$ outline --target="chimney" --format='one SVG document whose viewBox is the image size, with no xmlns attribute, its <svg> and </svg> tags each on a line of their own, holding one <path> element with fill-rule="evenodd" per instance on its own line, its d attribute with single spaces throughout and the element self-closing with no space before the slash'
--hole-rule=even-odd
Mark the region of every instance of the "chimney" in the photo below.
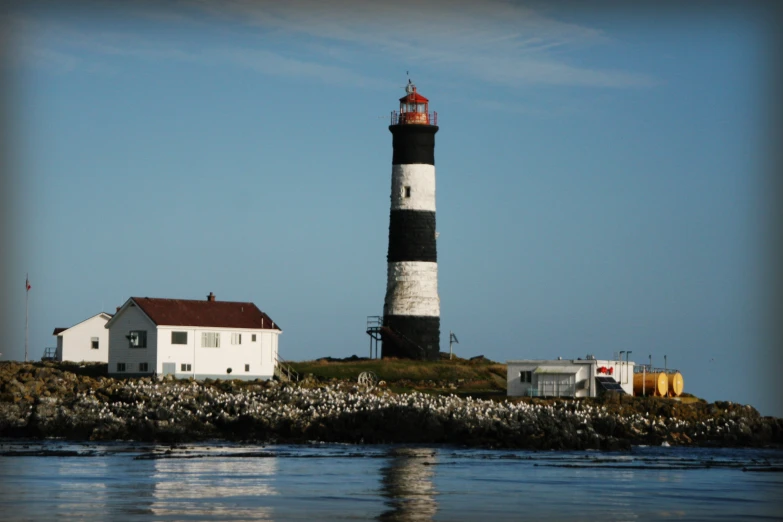
<svg viewBox="0 0 783 522">
<path fill-rule="evenodd" d="M 119 312 L 121 308 L 122 307 L 118 306 L 116 308 L 116 312 Z"/>
<path fill-rule="evenodd" d="M 215 296 L 211 291 L 207 297 L 207 301 L 210 302 L 214 302 L 215 300 Z"/>
</svg>

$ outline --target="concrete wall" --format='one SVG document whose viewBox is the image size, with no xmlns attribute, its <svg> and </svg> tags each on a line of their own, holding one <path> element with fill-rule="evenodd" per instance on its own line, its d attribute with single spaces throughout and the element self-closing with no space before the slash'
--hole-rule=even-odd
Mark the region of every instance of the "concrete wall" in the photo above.
<svg viewBox="0 0 783 522">
<path fill-rule="evenodd" d="M 100 313 L 58 334 L 56 357 L 57 361 L 88 362 L 108 362 L 109 346 L 109 336 L 105 326 L 110 317 L 108 314 Z M 98 349 L 92 349 L 92 340 L 94 336 L 98 338 Z"/>
</svg>

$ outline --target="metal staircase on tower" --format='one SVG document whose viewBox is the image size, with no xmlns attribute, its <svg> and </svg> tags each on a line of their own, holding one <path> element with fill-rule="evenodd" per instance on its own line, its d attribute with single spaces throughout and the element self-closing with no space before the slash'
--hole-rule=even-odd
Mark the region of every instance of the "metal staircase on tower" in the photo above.
<svg viewBox="0 0 783 522">
<path fill-rule="evenodd" d="M 373 349 L 376 353 L 374 358 L 378 358 L 378 345 L 384 341 L 391 342 L 402 348 L 416 358 L 423 358 L 426 352 L 423 348 L 400 332 L 383 325 L 383 318 L 380 316 L 367 316 L 367 323 L 366 332 L 370 337 L 370 358 L 373 359 Z"/>
</svg>

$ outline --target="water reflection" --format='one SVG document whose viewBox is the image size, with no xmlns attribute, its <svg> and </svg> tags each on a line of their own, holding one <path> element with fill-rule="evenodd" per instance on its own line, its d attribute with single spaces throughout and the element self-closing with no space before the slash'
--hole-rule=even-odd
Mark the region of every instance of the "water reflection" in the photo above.
<svg viewBox="0 0 783 522">
<path fill-rule="evenodd" d="M 379 516 L 379 520 L 392 521 L 416 521 L 431 520 L 437 511 L 437 503 L 435 499 L 436 491 L 433 482 L 436 460 L 436 450 L 424 448 L 398 448 L 390 451 L 387 465 L 381 468 L 381 495 L 386 498 L 385 504 L 389 509 Z"/>
<path fill-rule="evenodd" d="M 98 516 L 101 512 L 100 506 L 104 505 L 107 501 L 107 488 L 106 484 L 107 466 L 105 462 L 93 462 L 89 459 L 69 458 L 54 459 L 50 477 L 68 477 L 68 481 L 64 481 L 56 488 L 52 488 L 49 498 L 55 502 L 54 514 L 56 518 L 67 517 L 85 518 Z"/>
<path fill-rule="evenodd" d="M 154 513 L 150 510 L 154 500 L 153 499 L 155 484 L 151 476 L 151 465 L 147 463 L 138 463 L 124 457 L 116 460 L 117 465 L 115 469 L 109 472 L 106 477 L 106 496 L 105 505 L 106 513 L 100 519 L 105 520 L 114 520 L 123 521 L 132 518 L 148 518 Z"/>
<path fill-rule="evenodd" d="M 53 465 L 49 473 L 55 485 L 45 496 L 47 501 L 53 501 L 54 509 L 47 512 L 47 518 L 71 518 L 105 520 L 126 520 L 133 516 L 149 517 L 152 513 L 150 509 L 153 499 L 154 483 L 151 479 L 149 470 L 131 466 L 127 460 L 116 460 L 113 466 L 107 460 L 96 457 L 73 457 L 59 458 L 55 457 L 50 461 Z"/>
<path fill-rule="evenodd" d="M 224 520 L 271 520 L 272 507 L 265 504 L 263 497 L 277 494 L 272 484 L 278 465 L 276 458 L 257 458 L 210 456 L 191 459 L 159 459 L 154 461 L 155 469 L 152 477 L 155 485 L 151 510 L 155 516 L 196 516 Z"/>
</svg>

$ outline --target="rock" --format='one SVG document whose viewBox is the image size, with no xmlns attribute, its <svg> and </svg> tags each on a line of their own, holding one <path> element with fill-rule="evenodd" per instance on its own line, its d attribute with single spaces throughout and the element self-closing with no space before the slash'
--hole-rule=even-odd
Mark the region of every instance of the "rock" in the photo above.
<svg viewBox="0 0 783 522">
<path fill-rule="evenodd" d="M 251 384 L 234 381 L 191 381 L 137 379 L 115 380 L 100 376 L 76 374 L 56 366 L 27 365 L 0 363 L 0 436 L 21 437 L 55 436 L 81 440 L 129 439 L 168 442 L 213 439 L 296 442 L 311 440 L 360 443 L 400 442 L 441 443 L 537 449 L 624 449 L 633 444 L 710 444 L 758 446 L 783 443 L 783 420 L 760 416 L 754 409 L 735 404 L 717 405 L 684 405 L 657 398 L 608 397 L 597 400 L 516 399 L 496 401 L 466 400 L 451 396 L 416 393 L 397 395 L 379 387 L 371 391 L 337 379 L 316 387 L 270 381 Z M 420 382 L 427 387 L 453 390 L 457 387 L 450 380 Z"/>
</svg>

